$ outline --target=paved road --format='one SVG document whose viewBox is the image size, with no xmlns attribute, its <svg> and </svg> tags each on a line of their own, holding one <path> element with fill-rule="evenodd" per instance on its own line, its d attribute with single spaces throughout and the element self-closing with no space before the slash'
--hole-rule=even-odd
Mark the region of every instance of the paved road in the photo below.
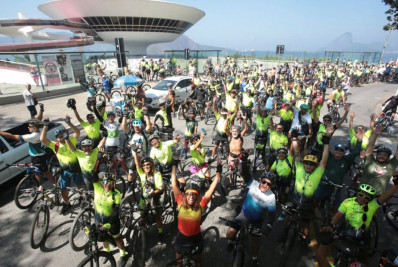
<svg viewBox="0 0 398 267">
<path fill-rule="evenodd" d="M 36 251 L 30 248 L 28 235 L 30 226 L 36 207 L 29 210 L 18 210 L 13 201 L 13 194 L 18 179 L 13 180 L 0 187 L 0 219 L 2 227 L 0 234 L 0 266 L 76 266 L 84 257 L 83 253 L 78 253 L 71 250 L 68 241 L 69 228 L 78 210 L 66 216 L 58 215 L 56 209 L 51 210 L 51 216 L 48 236 L 44 245 Z M 203 260 L 203 266 L 230 266 L 230 256 L 225 251 L 226 242 L 225 235 L 227 228 L 218 219 L 219 215 L 232 219 L 236 205 L 231 199 L 239 196 L 234 191 L 229 198 L 222 197 L 217 191 L 215 201 L 217 206 L 209 215 L 202 224 L 202 230 L 208 229 L 206 235 L 207 242 Z M 357 114 L 355 124 L 369 124 L 369 113 L 381 110 L 377 105 L 396 91 L 397 84 L 373 84 L 358 88 L 354 88 L 348 102 L 352 103 L 352 108 Z M 156 245 L 156 228 L 150 229 L 148 236 L 148 254 L 147 266 L 163 266 L 168 262 L 174 259 L 174 252 L 172 244 L 175 234 L 175 225 L 171 223 L 165 226 L 167 245 Z M 68 96 L 60 96 L 55 98 L 41 100 L 45 105 L 45 112 L 51 119 L 60 117 L 67 113 L 74 114 L 65 107 L 66 100 L 70 97 L 74 97 L 77 101 L 77 107 L 83 117 L 86 113 L 85 105 L 86 93 L 80 93 Z M 259 261 L 261 265 L 276 266 L 279 256 L 278 252 L 280 248 L 275 240 L 282 225 L 278 222 L 269 238 L 262 240 Z M 2 106 L 0 118 L 2 130 L 27 120 L 28 112 L 24 103 Z M 291 266 L 313 266 L 311 249 L 297 247 L 292 252 L 292 259 Z M 384 224 L 380 228 L 381 237 L 380 248 L 398 247 L 398 236 L 388 225 L 380 220 Z M 333 142 L 348 142 L 348 124 L 344 124 L 335 134 Z M 183 121 L 175 119 L 174 122 L 177 133 L 182 133 L 184 126 Z M 253 148 L 253 141 L 251 136 L 245 139 L 244 148 Z M 213 125 L 205 125 L 200 121 L 199 128 L 204 127 L 208 133 L 212 132 Z M 395 140 L 387 137 L 381 137 L 382 141 L 392 146 Z M 211 144 L 207 139 L 205 145 L 210 148 Z M 115 249 L 115 259 L 120 257 Z"/>
</svg>

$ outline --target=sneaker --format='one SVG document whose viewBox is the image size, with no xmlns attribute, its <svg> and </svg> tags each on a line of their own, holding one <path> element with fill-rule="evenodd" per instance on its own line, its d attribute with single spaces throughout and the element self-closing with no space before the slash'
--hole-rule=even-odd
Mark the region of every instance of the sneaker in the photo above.
<svg viewBox="0 0 398 267">
<path fill-rule="evenodd" d="M 60 213 L 63 215 L 66 215 L 72 207 L 71 204 L 63 204 L 62 208 Z"/>
<path fill-rule="evenodd" d="M 126 254 L 125 256 L 121 256 L 118 262 L 117 266 L 120 267 L 124 267 L 126 265 L 128 258 L 128 257 Z"/>
<path fill-rule="evenodd" d="M 163 233 L 158 233 L 158 244 L 160 244 L 164 243 L 164 237 Z"/>
<path fill-rule="evenodd" d="M 228 253 L 232 252 L 232 251 L 234 247 L 234 245 L 232 241 L 230 240 L 229 239 L 227 245 L 226 250 Z"/>
<path fill-rule="evenodd" d="M 251 266 L 258 266 L 258 259 L 255 259 L 251 258 L 250 262 Z"/>
</svg>

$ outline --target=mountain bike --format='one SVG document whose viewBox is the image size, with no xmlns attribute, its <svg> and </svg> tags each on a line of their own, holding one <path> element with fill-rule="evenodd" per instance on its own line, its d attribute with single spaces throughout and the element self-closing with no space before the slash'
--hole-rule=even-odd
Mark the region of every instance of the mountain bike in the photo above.
<svg viewBox="0 0 398 267">
<path fill-rule="evenodd" d="M 233 160 L 232 170 L 229 171 L 223 174 L 222 174 L 220 183 L 221 187 L 221 189 L 224 195 L 227 196 L 231 190 L 241 188 L 244 184 L 244 179 L 241 175 L 239 171 L 239 167 L 241 163 L 241 159 L 237 158 Z"/>
<path fill-rule="evenodd" d="M 48 189 L 43 192 L 38 190 L 40 186 L 38 181 L 35 176 L 36 175 L 46 179 L 48 178 L 39 170 L 39 166 L 31 163 L 32 164 L 14 164 L 9 166 L 13 167 L 22 168 L 26 168 L 26 174 L 24 178 L 19 182 L 16 188 L 14 195 L 14 201 L 17 207 L 21 209 L 27 209 L 33 206 L 36 202 L 37 198 L 41 195 L 41 198 L 46 197 L 48 194 L 53 193 L 53 189 Z M 56 168 L 54 175 L 57 184 L 61 173 L 61 168 Z M 55 163 L 50 163 L 50 166 L 59 166 L 59 164 Z M 55 203 L 59 205 L 59 202 Z"/>
<path fill-rule="evenodd" d="M 100 229 L 100 226 L 98 226 L 94 223 L 90 224 L 86 220 L 83 224 L 85 231 L 88 235 L 89 241 L 86 246 L 85 254 L 88 256 L 82 260 L 78 265 L 78 267 L 87 266 L 98 266 L 103 265 L 103 262 L 107 262 L 111 267 L 116 267 L 116 262 L 112 254 L 104 251 L 100 251 L 98 247 L 98 242 L 104 242 L 109 243 L 114 246 L 116 246 L 116 243 L 113 238 L 109 233 L 105 231 Z"/>
<path fill-rule="evenodd" d="M 238 267 L 245 266 L 245 263 L 246 259 L 250 258 L 250 255 L 246 252 L 248 245 L 249 240 L 249 235 L 253 236 L 254 237 L 262 237 L 263 235 L 261 231 L 261 229 L 255 227 L 249 224 L 248 226 L 242 227 L 240 229 L 237 234 L 236 238 L 233 242 L 233 255 L 232 266 L 234 267 Z M 219 219 L 225 222 L 227 226 L 230 226 L 237 223 L 230 220 L 226 219 L 222 217 L 219 217 Z"/>
<path fill-rule="evenodd" d="M 255 174 L 258 168 L 263 167 L 260 169 L 265 169 L 265 153 L 267 140 L 267 136 L 255 136 L 254 141 L 254 157 L 253 161 L 252 170 L 253 174 Z M 261 156 L 261 162 L 259 165 L 258 162 L 260 159 Z"/>
<path fill-rule="evenodd" d="M 115 158 L 118 151 L 118 149 L 114 149 L 113 147 L 106 147 L 104 152 L 103 161 L 105 163 L 107 172 L 110 172 L 116 175 L 116 188 L 121 194 L 122 199 L 125 195 L 126 189 L 126 185 L 125 181 L 123 177 L 119 175 L 121 167 L 121 163 Z M 128 152 L 123 150 L 119 153 L 123 153 L 125 154 Z"/>
<path fill-rule="evenodd" d="M 340 121 L 340 117 L 341 118 L 340 114 L 338 110 L 341 106 L 342 108 L 342 104 L 341 102 L 339 103 L 333 104 L 331 108 L 329 110 L 329 114 L 332 118 L 332 123 L 338 123 L 336 122 Z"/>
<path fill-rule="evenodd" d="M 180 258 L 179 258 L 171 262 L 166 264 L 166 267 L 177 266 L 181 266 L 180 260 L 181 261 L 182 259 L 182 266 L 185 267 L 195 267 L 196 265 L 196 263 L 193 257 L 199 250 L 199 245 L 196 246 L 192 245 L 191 246 Z"/>
</svg>

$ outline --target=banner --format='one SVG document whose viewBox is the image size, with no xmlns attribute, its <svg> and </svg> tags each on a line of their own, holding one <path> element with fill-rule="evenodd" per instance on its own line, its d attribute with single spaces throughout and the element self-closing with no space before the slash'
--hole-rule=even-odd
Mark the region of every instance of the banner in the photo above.
<svg viewBox="0 0 398 267">
<path fill-rule="evenodd" d="M 46 55 L 46 56 L 43 55 L 42 57 L 45 74 L 48 86 L 49 85 L 59 84 L 62 82 L 61 81 L 58 70 L 56 57 L 51 55 L 49 56 Z"/>
<path fill-rule="evenodd" d="M 56 58 L 57 58 L 58 68 L 62 82 L 62 84 L 73 83 L 74 81 L 74 77 L 71 64 L 71 60 L 69 55 L 57 55 Z"/>
</svg>

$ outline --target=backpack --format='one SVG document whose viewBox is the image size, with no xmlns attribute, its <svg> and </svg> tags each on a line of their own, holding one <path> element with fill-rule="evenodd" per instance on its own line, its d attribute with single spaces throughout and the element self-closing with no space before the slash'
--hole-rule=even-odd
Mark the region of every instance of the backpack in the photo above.
<svg viewBox="0 0 398 267">
<path fill-rule="evenodd" d="M 290 178 L 293 174 L 294 169 L 295 169 L 291 164 L 289 161 L 288 156 L 286 158 L 286 163 L 287 163 L 289 167 L 292 171 L 289 177 Z M 278 165 L 279 161 L 279 159 L 276 159 L 276 167 Z"/>
</svg>

